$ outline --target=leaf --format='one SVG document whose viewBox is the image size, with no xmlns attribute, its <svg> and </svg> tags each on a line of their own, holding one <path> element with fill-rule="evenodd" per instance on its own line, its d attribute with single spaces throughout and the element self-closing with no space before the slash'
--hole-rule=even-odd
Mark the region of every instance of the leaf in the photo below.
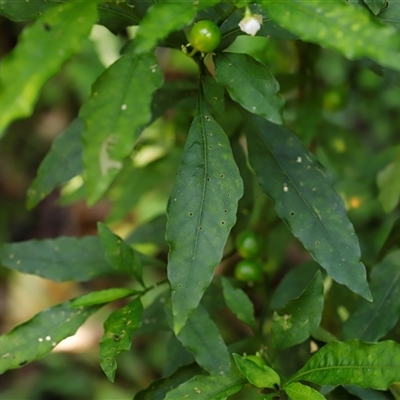
<svg viewBox="0 0 400 400">
<path fill-rule="evenodd" d="M 247 379 L 251 384 L 259 388 L 268 388 L 275 389 L 276 387 L 281 385 L 281 380 L 278 374 L 271 368 L 266 365 L 261 367 L 254 362 L 248 359 L 237 354 L 233 354 L 234 359 L 239 370 Z"/>
<path fill-rule="evenodd" d="M 111 313 L 104 323 L 104 334 L 100 342 L 100 347 L 99 351 L 101 367 L 110 381 L 114 382 L 117 365 L 115 358 L 117 355 L 123 351 L 129 351 L 131 347 L 132 335 L 134 331 L 140 327 L 141 323 L 141 318 L 143 310 L 142 304 L 139 297 L 121 308 Z"/>
<path fill-rule="evenodd" d="M 170 33 L 178 30 L 191 23 L 197 12 L 202 9 L 212 6 L 219 2 L 215 0 L 201 0 L 194 2 L 190 0 L 185 0 L 178 2 L 172 0 L 156 3 L 150 7 L 140 24 L 134 41 L 135 53 L 140 54 L 149 51 L 156 46 L 157 42 L 165 37 Z M 187 44 L 182 42 L 182 45 Z"/>
<path fill-rule="evenodd" d="M 49 8 L 32 24 L 24 30 L 15 49 L 2 60 L 0 71 L 0 136 L 9 123 L 18 118 L 25 117 L 31 114 L 39 92 L 46 81 L 52 76 L 59 71 L 64 62 L 80 49 L 81 43 L 89 33 L 97 18 L 96 2 L 71 2 Z"/>
<path fill-rule="evenodd" d="M 204 95 L 208 101 L 214 108 L 218 112 L 222 114 L 225 108 L 225 103 L 224 90 L 222 86 L 217 83 L 215 79 L 210 76 L 201 76 Z"/>
<path fill-rule="evenodd" d="M 236 220 L 237 203 L 243 192 L 242 182 L 230 148 L 229 141 L 221 128 L 208 112 L 203 99 L 199 96 L 198 114 L 192 123 L 168 206 L 168 219 L 166 231 L 166 239 L 170 246 L 168 269 L 168 277 L 171 283 L 174 330 L 176 334 L 181 330 L 192 311 L 197 307 L 204 292 L 211 282 L 215 266 L 220 262 L 225 244 L 231 228 Z"/>
<path fill-rule="evenodd" d="M 27 2 L 18 1 L 14 0 L 3 0 L 0 4 L 0 15 L 3 15 L 9 19 L 14 21 L 33 20 L 37 19 L 45 10 L 51 7 L 57 6 L 57 2 L 53 1 L 49 2 L 46 0 L 38 0 Z"/>
<path fill-rule="evenodd" d="M 230 370 L 230 360 L 228 350 L 223 340 L 217 327 L 208 314 L 204 307 L 200 305 L 193 312 L 183 328 L 177 335 L 178 339 L 183 345 L 187 349 L 193 354 L 196 361 L 200 366 L 211 374 L 216 374 L 225 373 Z M 167 312 L 167 319 L 168 317 L 172 326 L 172 319 L 168 309 Z"/>
<path fill-rule="evenodd" d="M 293 400 L 320 400 L 327 399 L 322 394 L 318 392 L 314 389 L 310 387 L 297 382 L 294 382 L 284 386 L 283 389 L 289 397 Z"/>
<path fill-rule="evenodd" d="M 400 179 L 398 179 L 398 172 L 400 168 L 400 156 L 398 156 L 396 160 L 389 164 L 377 174 L 377 185 L 379 190 L 379 194 L 378 198 L 385 212 L 389 213 L 393 211 L 399 203 L 400 199 Z"/>
<path fill-rule="evenodd" d="M 123 29 L 129 26 L 138 25 L 141 19 L 135 14 L 135 9 L 130 5 L 123 3 L 116 2 L 117 3 L 104 3 L 98 5 L 99 17 L 98 24 L 104 26 L 116 35 Z"/>
<path fill-rule="evenodd" d="M 364 2 L 372 12 L 376 15 L 380 13 L 380 12 L 384 7 L 386 3 L 386 0 L 363 0 Z"/>
<path fill-rule="evenodd" d="M 131 154 L 135 142 L 142 128 L 151 121 L 151 102 L 153 93 L 162 83 L 162 75 L 155 56 L 151 54 L 134 55 L 127 52 L 106 70 L 94 83 L 91 96 L 81 109 L 80 116 L 85 123 L 85 128 L 82 138 L 84 145 L 84 152 L 83 159 L 89 204 L 93 204 L 100 199 L 122 167 L 122 160 Z"/>
<path fill-rule="evenodd" d="M 20 367 L 43 357 L 52 351 L 55 346 L 62 340 L 74 334 L 79 327 L 84 323 L 87 318 L 99 309 L 99 306 L 86 307 L 82 307 L 78 309 L 72 307 L 71 300 L 60 304 L 42 311 L 29 320 L 17 326 L 9 332 L 0 337 L 0 373 Z"/>
<path fill-rule="evenodd" d="M 378 259 L 381 260 L 386 256 L 393 247 L 400 247 L 400 218 L 397 218 L 392 228 L 381 249 L 379 253 Z"/>
<path fill-rule="evenodd" d="M 130 296 L 137 293 L 137 291 L 125 288 L 111 288 L 109 289 L 94 291 L 89 293 L 81 296 L 72 301 L 71 304 L 74 307 L 90 306 L 99 304 L 103 304 L 107 303 Z"/>
<path fill-rule="evenodd" d="M 99 222 L 98 225 L 99 234 L 108 263 L 115 269 L 123 273 L 136 279 L 143 285 L 142 269 L 141 260 L 134 250 L 124 241 L 120 237 L 116 235 L 105 225 Z"/>
<path fill-rule="evenodd" d="M 82 172 L 82 147 L 80 139 L 83 128 L 82 122 L 77 118 L 64 132 L 55 139 L 50 150 L 41 163 L 36 176 L 27 192 L 27 208 L 31 209 L 35 206 L 55 189 L 68 181 Z"/>
<path fill-rule="evenodd" d="M 362 400 L 393 400 L 393 397 L 389 394 L 384 392 L 372 390 L 370 389 L 365 389 L 352 385 L 345 385 L 344 388 L 346 391 L 358 397 Z"/>
<path fill-rule="evenodd" d="M 388 2 L 387 7 L 379 13 L 378 19 L 383 22 L 389 24 L 387 25 L 392 25 L 398 32 L 400 29 L 400 3 L 396 2 Z"/>
<path fill-rule="evenodd" d="M 379 390 L 387 390 L 390 384 L 400 381 L 400 345 L 392 341 L 385 341 L 378 343 L 364 343 L 357 340 L 352 340 L 344 342 L 331 342 L 327 344 L 311 357 L 304 367 L 302 368 L 290 378 L 287 384 L 302 380 L 314 383 L 320 385 L 354 385 L 365 388 L 369 388 Z"/>
<path fill-rule="evenodd" d="M 400 42 L 395 31 L 388 26 L 378 22 L 365 10 L 342 1 L 334 1 L 316 0 L 311 2 L 294 0 L 283 2 L 264 0 L 262 3 L 270 17 L 283 27 L 298 35 L 300 39 L 313 42 L 338 51 L 351 60 L 368 57 L 385 66 L 399 70 L 400 58 L 399 52 Z"/>
<path fill-rule="evenodd" d="M 274 349 L 284 349 L 299 344 L 308 339 L 311 333 L 319 326 L 321 319 L 324 304 L 322 275 L 320 271 L 317 271 L 314 277 L 300 297 L 291 301 L 281 310 L 274 313 L 271 331 Z"/>
<path fill-rule="evenodd" d="M 163 376 L 169 376 L 171 375 L 182 366 L 192 364 L 195 360 L 192 353 L 188 351 L 176 337 L 173 333 L 172 333 L 166 345 L 166 354 L 165 361 L 163 369 Z"/>
<path fill-rule="evenodd" d="M 87 281 L 99 276 L 113 273 L 113 270 L 106 261 L 99 238 L 92 236 L 87 236 L 82 238 L 65 237 L 61 237 L 54 239 L 36 240 L 7 244 L 3 244 L 0 248 L 0 260 L 2 265 L 8 268 L 24 273 L 32 274 L 58 282 L 71 280 L 78 281 Z"/>
<path fill-rule="evenodd" d="M 225 301 L 230 310 L 242 321 L 244 322 L 254 330 L 255 328 L 254 308 L 253 304 L 243 290 L 239 288 L 235 288 L 230 281 L 226 278 L 222 277 L 221 280 L 223 289 L 223 293 Z"/>
<path fill-rule="evenodd" d="M 204 376 L 206 375 L 198 375 L 194 377 L 187 382 L 168 392 L 164 399 L 167 400 L 188 399 L 205 400 L 224 400 L 229 396 L 240 391 L 247 381 L 242 375 L 235 371 L 233 372 L 223 374 Z"/>
<path fill-rule="evenodd" d="M 398 320 L 400 311 L 400 251 L 397 250 L 384 259 L 381 263 L 373 268 L 371 273 L 370 286 L 374 302 L 371 303 L 361 299 L 357 301 L 354 311 L 346 321 L 343 327 L 343 337 L 345 340 L 350 339 L 357 339 L 365 341 L 373 342 L 377 341 L 384 336 L 394 327 Z"/>
<path fill-rule="evenodd" d="M 332 186 L 332 181 L 328 173 L 302 145 L 297 137 L 284 127 L 275 125 L 259 117 L 247 113 L 245 129 L 248 140 L 249 156 L 250 163 L 257 174 L 261 190 L 273 200 L 277 213 L 312 256 L 328 273 L 335 280 L 366 299 L 371 301 L 371 295 L 367 284 L 365 267 L 360 261 L 360 248 L 354 229 L 346 214 L 346 210 L 342 199 Z"/>
<path fill-rule="evenodd" d="M 246 109 L 252 113 L 262 116 L 268 120 L 278 124 L 282 124 L 282 116 L 283 98 L 278 94 L 279 90 L 279 84 L 265 65 L 246 54 L 240 54 L 224 52 L 225 53 L 219 53 L 214 57 L 215 67 L 215 77 L 218 83 L 226 87 L 232 99 L 236 101 Z"/>
</svg>

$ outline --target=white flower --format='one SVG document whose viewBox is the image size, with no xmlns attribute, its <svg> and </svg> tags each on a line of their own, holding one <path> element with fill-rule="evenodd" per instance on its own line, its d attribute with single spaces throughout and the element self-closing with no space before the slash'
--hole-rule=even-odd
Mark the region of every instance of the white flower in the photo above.
<svg viewBox="0 0 400 400">
<path fill-rule="evenodd" d="M 242 31 L 252 36 L 255 36 L 258 31 L 260 30 L 262 21 L 262 16 L 260 15 L 254 14 L 254 15 L 246 13 L 244 17 L 241 21 L 240 20 L 239 26 Z"/>
</svg>

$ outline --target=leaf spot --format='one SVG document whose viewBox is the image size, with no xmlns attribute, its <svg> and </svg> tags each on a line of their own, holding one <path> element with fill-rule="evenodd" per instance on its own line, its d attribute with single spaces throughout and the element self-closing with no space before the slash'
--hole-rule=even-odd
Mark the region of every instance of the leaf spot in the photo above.
<svg viewBox="0 0 400 400">
<path fill-rule="evenodd" d="M 283 190 L 284 192 L 288 192 L 289 189 L 286 183 L 284 183 L 283 186 Z"/>
<path fill-rule="evenodd" d="M 221 221 L 221 225 L 224 225 L 225 223 L 225 221 Z"/>
<path fill-rule="evenodd" d="M 223 178 L 226 176 L 224 174 L 220 174 L 220 177 Z"/>
<path fill-rule="evenodd" d="M 125 111 L 127 109 L 127 105 L 126 104 L 122 104 L 121 106 L 121 110 Z"/>
<path fill-rule="evenodd" d="M 205 116 L 205 119 L 208 121 L 210 121 L 210 117 L 209 116 Z"/>
<path fill-rule="evenodd" d="M 2 359 L 7 359 L 10 355 L 10 353 L 5 353 L 2 357 Z"/>
<path fill-rule="evenodd" d="M 191 212 L 190 211 L 188 215 L 191 217 L 193 216 L 193 213 Z"/>
<path fill-rule="evenodd" d="M 298 158 L 297 156 L 296 163 L 301 163 L 302 162 L 302 158 L 299 156 Z"/>
<path fill-rule="evenodd" d="M 39 343 L 40 342 L 43 342 L 43 338 L 38 338 Z"/>
<path fill-rule="evenodd" d="M 46 341 L 50 341 L 51 339 L 51 337 L 50 336 L 46 336 L 45 340 L 46 338 Z"/>
<path fill-rule="evenodd" d="M 122 168 L 122 164 L 120 161 L 112 160 L 109 155 L 109 146 L 117 141 L 115 137 L 111 134 L 103 143 L 100 149 L 99 159 L 100 165 L 101 174 L 106 175 L 109 171 L 111 169 L 120 169 Z"/>
</svg>

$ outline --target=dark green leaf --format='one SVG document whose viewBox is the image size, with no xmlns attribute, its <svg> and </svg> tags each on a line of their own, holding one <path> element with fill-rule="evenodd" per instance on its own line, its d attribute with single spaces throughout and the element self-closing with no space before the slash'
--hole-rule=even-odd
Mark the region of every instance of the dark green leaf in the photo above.
<svg viewBox="0 0 400 400">
<path fill-rule="evenodd" d="M 243 192 L 242 182 L 231 152 L 229 141 L 221 128 L 205 108 L 204 100 L 200 96 L 199 101 L 198 114 L 193 121 L 185 147 L 168 207 L 168 219 L 166 233 L 166 239 L 170 246 L 168 276 L 171 283 L 174 321 L 174 329 L 177 334 L 181 330 L 190 314 L 198 305 L 204 292 L 211 282 L 214 268 L 220 261 L 229 232 L 236 219 L 237 203 Z"/>
<path fill-rule="evenodd" d="M 162 83 L 162 75 L 155 56 L 151 54 L 144 54 L 136 56 L 126 52 L 122 57 L 109 67 L 94 83 L 91 96 L 81 109 L 80 116 L 85 123 L 85 129 L 83 134 L 84 150 L 84 162 L 86 182 L 89 203 L 93 204 L 103 195 L 122 167 L 122 160 L 131 154 L 135 142 L 142 128 L 151 121 L 151 101 L 153 93 Z"/>
<path fill-rule="evenodd" d="M 99 234 L 108 263 L 115 269 L 123 273 L 136 279 L 143 285 L 141 260 L 134 250 L 118 236 L 113 233 L 107 226 L 99 222 L 98 225 Z"/>
<path fill-rule="evenodd" d="M 42 200 L 56 188 L 81 173 L 83 168 L 82 163 L 82 147 L 80 139 L 83 128 L 82 122 L 77 118 L 64 132 L 55 139 L 50 150 L 39 166 L 36 177 L 33 181 L 27 193 L 27 208 L 30 209 L 37 205 Z"/>
<path fill-rule="evenodd" d="M 378 256 L 379 260 L 382 260 L 389 252 L 393 247 L 400 247 L 400 218 L 398 218 L 395 222 L 392 228 L 381 249 Z"/>
<path fill-rule="evenodd" d="M 26 1 L 7 0 L 3 0 L 0 4 L 0 14 L 14 21 L 33 20 L 37 19 L 46 9 L 55 6 L 62 1 L 56 1 L 38 0 L 26 2 Z"/>
<path fill-rule="evenodd" d="M 229 308 L 238 318 L 244 322 L 254 330 L 255 329 L 254 308 L 253 304 L 245 293 L 242 289 L 233 287 L 232 283 L 226 278 L 222 278 L 223 295 L 226 303 Z"/>
<path fill-rule="evenodd" d="M 384 25 L 373 19 L 367 10 L 347 4 L 343 1 L 327 1 L 323 0 L 305 1 L 293 1 L 281 2 L 265 0 L 262 3 L 270 17 L 283 27 L 298 35 L 303 40 L 313 42 L 338 51 L 351 60 L 368 57 L 376 61 L 382 65 L 396 69 L 400 69 L 400 57 L 399 53 L 400 41 L 398 37 L 391 27 Z"/>
<path fill-rule="evenodd" d="M 237 354 L 233 354 L 234 359 L 239 370 L 247 379 L 251 384 L 259 388 L 269 388 L 274 389 L 276 385 L 281 386 L 281 380 L 278 374 L 271 368 L 266 365 L 262 366 L 257 365 L 256 363 L 248 359 Z"/>
<path fill-rule="evenodd" d="M 282 124 L 282 116 L 283 98 L 278 94 L 279 88 L 279 84 L 265 65 L 246 54 L 225 53 L 219 53 L 214 57 L 216 78 L 217 82 L 226 87 L 232 99 L 238 102 L 247 110 L 254 114 L 260 115 L 272 122 Z"/>
<path fill-rule="evenodd" d="M 387 3 L 387 7 L 379 14 L 378 18 L 383 22 L 389 24 L 393 26 L 399 31 L 400 29 L 400 3 L 391 1 Z"/>
<path fill-rule="evenodd" d="M 32 274 L 56 281 L 66 281 L 70 280 L 79 281 L 86 281 L 102 275 L 113 273 L 113 270 L 107 262 L 99 238 L 92 236 L 87 236 L 82 238 L 65 237 L 61 237 L 54 239 L 36 240 L 32 240 L 24 242 L 5 244 L 0 247 L 0 256 L 1 264 L 11 269 L 24 273 Z"/>
<path fill-rule="evenodd" d="M 52 351 L 55 346 L 62 340 L 73 335 L 89 316 L 98 310 L 98 306 L 76 308 L 72 307 L 71 302 L 68 301 L 42 311 L 29 320 L 17 326 L 12 330 L 4 335 L 0 336 L 0 373 L 16 368 L 43 357 Z"/>
<path fill-rule="evenodd" d="M 376 15 L 382 10 L 385 5 L 387 1 L 385 0 L 363 0 L 364 2 L 372 12 Z"/>
<path fill-rule="evenodd" d="M 169 376 L 171 375 L 182 366 L 192 364 L 195 360 L 192 353 L 188 351 L 176 337 L 174 334 L 171 334 L 170 338 L 166 344 L 166 359 L 163 370 L 163 376 Z"/>
<path fill-rule="evenodd" d="M 314 383 L 320 385 L 354 385 L 365 388 L 369 388 L 379 390 L 387 390 L 390 384 L 400 381 L 400 345 L 392 341 L 386 341 L 378 343 L 365 343 L 355 340 L 343 342 L 331 342 L 327 344 L 311 357 L 304 367 L 302 368 L 289 379 L 288 384 L 293 382 L 302 380 Z"/>
<path fill-rule="evenodd" d="M 140 21 L 139 17 L 135 13 L 134 7 L 132 7 L 124 3 L 105 3 L 99 4 L 98 8 L 99 12 L 99 19 L 98 24 L 102 25 L 108 28 L 112 33 L 117 34 L 123 29 L 129 26 L 138 25 Z"/>
<path fill-rule="evenodd" d="M 124 288 L 111 288 L 106 290 L 94 291 L 89 293 L 81 296 L 71 301 L 71 305 L 74 307 L 90 306 L 99 304 L 103 304 L 107 303 L 130 296 L 138 292 L 130 289 Z"/>
<path fill-rule="evenodd" d="M 88 35 L 97 17 L 96 2 L 71 2 L 49 8 L 36 20 L 34 24 L 26 28 L 23 32 L 16 47 L 2 60 L 0 72 L 0 116 L 0 136 L 9 123 L 18 118 L 25 117 L 31 114 L 39 92 L 46 81 L 60 70 L 61 65 L 74 53 L 78 51 L 84 38 Z"/>
<path fill-rule="evenodd" d="M 311 333 L 319 326 L 321 319 L 324 303 L 322 274 L 318 270 L 314 277 L 305 290 L 298 299 L 292 300 L 281 310 L 274 312 L 272 326 L 272 338 L 274 347 L 278 349 L 282 349 L 290 347 L 303 342 L 308 339 Z"/>
<path fill-rule="evenodd" d="M 264 119 L 247 113 L 245 128 L 248 140 L 249 154 L 249 160 L 257 175 L 261 189 L 274 201 L 276 211 L 318 263 L 325 269 L 332 278 L 368 300 L 372 298 L 367 284 L 365 267 L 360 261 L 360 251 L 359 244 L 352 225 L 347 216 L 345 206 L 342 199 L 332 186 L 332 181 L 328 173 L 302 145 L 297 137 L 284 127 L 272 124 Z"/>
<path fill-rule="evenodd" d="M 370 389 L 366 389 L 362 388 L 352 385 L 345 385 L 344 388 L 346 391 L 354 395 L 359 397 L 362 400 L 393 400 L 393 397 L 388 393 L 383 392 Z"/>
<path fill-rule="evenodd" d="M 112 382 L 114 381 L 117 365 L 115 358 L 121 352 L 130 350 L 133 332 L 140 327 L 143 308 L 140 299 L 138 298 L 129 303 L 125 306 L 111 313 L 110 315 L 104 323 L 104 334 L 100 342 L 100 348 L 99 352 L 100 356 L 100 364 L 108 379 Z"/>
<path fill-rule="evenodd" d="M 224 90 L 222 86 L 217 83 L 215 79 L 210 76 L 202 76 L 202 85 L 205 97 L 212 106 L 220 113 L 224 112 L 225 105 Z"/>
<path fill-rule="evenodd" d="M 284 386 L 283 389 L 289 397 L 290 399 L 295 400 L 321 400 L 326 399 L 322 394 L 318 392 L 314 389 L 308 386 L 302 384 L 298 382 L 294 382 Z"/>
<path fill-rule="evenodd" d="M 394 327 L 398 320 L 400 311 L 400 251 L 398 250 L 384 259 L 380 264 L 374 267 L 371 274 L 370 285 L 372 295 L 375 300 L 371 303 L 359 298 L 354 311 L 347 320 L 343 327 L 343 339 L 356 339 L 372 342 L 377 341 L 385 335 Z"/>
</svg>

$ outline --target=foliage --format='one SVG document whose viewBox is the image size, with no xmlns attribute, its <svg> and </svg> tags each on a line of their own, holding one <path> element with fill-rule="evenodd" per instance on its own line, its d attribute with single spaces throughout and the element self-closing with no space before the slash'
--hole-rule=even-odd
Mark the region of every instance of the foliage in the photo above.
<svg viewBox="0 0 400 400">
<path fill-rule="evenodd" d="M 4 143 L 15 133 L 16 120 L 33 115 L 50 79 L 70 73 L 81 99 L 68 127 L 54 140 L 27 192 L 26 207 L 33 210 L 54 191 L 61 190 L 61 204 L 70 204 L 84 198 L 90 206 L 106 201 L 110 208 L 107 219 L 97 224 L 97 235 L 26 240 L 0 244 L 0 264 L 9 269 L 55 281 L 88 282 L 102 277 L 110 283 L 98 291 L 94 288 L 43 311 L 0 336 L 0 370 L 3 374 L 44 357 L 103 306 L 109 311 L 99 345 L 99 364 L 111 383 L 118 376 L 117 363 L 126 352 L 136 352 L 131 339 L 159 334 L 160 345 L 168 337 L 163 371 L 145 386 L 131 388 L 133 399 L 306 399 L 399 398 L 400 368 L 399 298 L 400 254 L 398 250 L 400 230 L 399 147 L 396 128 L 400 122 L 400 19 L 398 3 L 381 0 L 249 1 L 117 1 L 39 0 L 27 2 L 4 0 L 0 2 L 1 19 L 22 28 L 15 46 L 7 52 L 0 63 L 0 134 Z M 102 24 L 118 42 L 118 58 L 93 74 L 98 61 L 90 32 Z M 197 41 L 196 21 L 205 21 L 215 37 L 204 46 Z M 237 271 L 243 264 L 257 266 L 248 279 Z M 90 54 L 91 62 L 76 70 L 78 56 Z M 247 36 L 242 20 L 254 25 Z"/>
</svg>

